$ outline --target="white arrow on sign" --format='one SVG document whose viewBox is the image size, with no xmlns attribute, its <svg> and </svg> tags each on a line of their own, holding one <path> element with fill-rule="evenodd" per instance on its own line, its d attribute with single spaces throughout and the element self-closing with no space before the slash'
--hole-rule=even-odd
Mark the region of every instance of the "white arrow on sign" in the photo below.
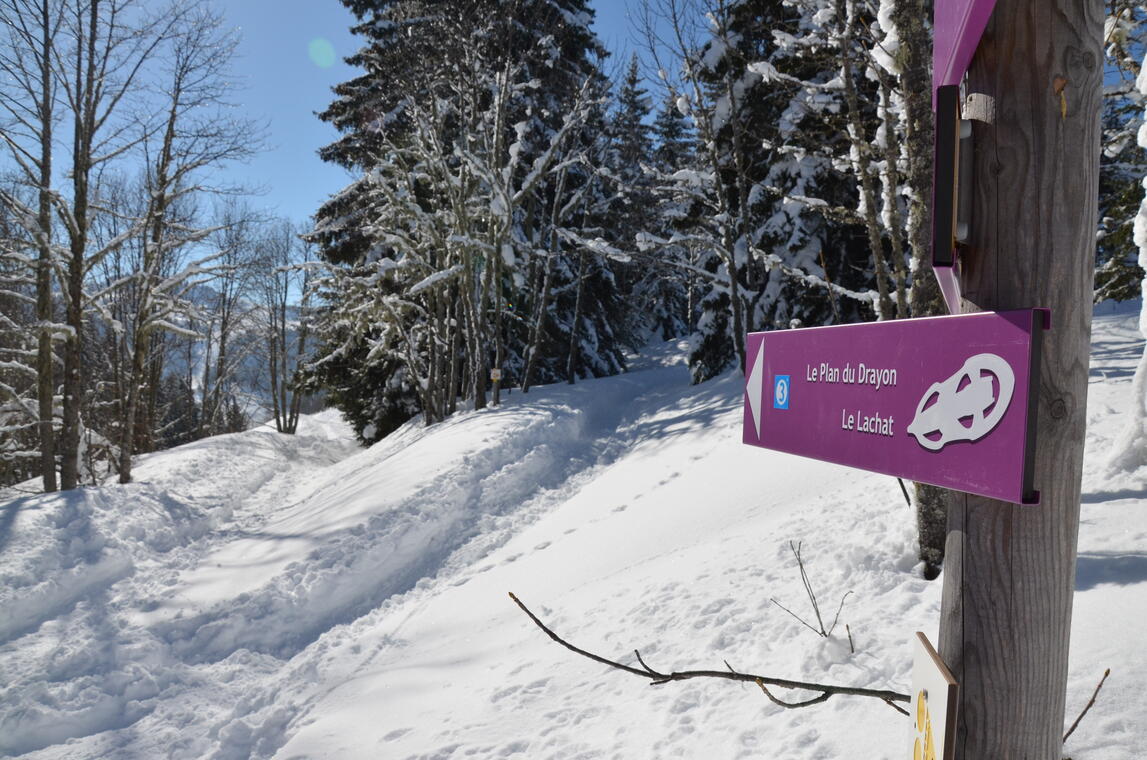
<svg viewBox="0 0 1147 760">
<path fill-rule="evenodd" d="M 759 345 L 752 369 L 747 382 L 747 390 L 750 407 L 754 422 L 757 437 L 760 438 L 762 392 L 764 377 L 763 351 L 764 345 L 763 340 Z"/>
</svg>

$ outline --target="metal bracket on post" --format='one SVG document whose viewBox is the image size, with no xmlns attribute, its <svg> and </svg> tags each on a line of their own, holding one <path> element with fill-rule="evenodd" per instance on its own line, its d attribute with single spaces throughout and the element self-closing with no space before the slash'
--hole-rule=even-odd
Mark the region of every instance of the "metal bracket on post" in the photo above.
<svg viewBox="0 0 1147 760">
<path fill-rule="evenodd" d="M 973 142 L 971 120 L 961 118 L 959 122 L 959 142 L 957 150 L 957 181 L 956 220 L 954 237 L 956 244 L 967 245 L 971 237 L 972 194 L 974 165 L 972 152 Z"/>
<path fill-rule="evenodd" d="M 960 292 L 957 255 L 959 162 L 962 123 L 959 112 L 959 85 L 943 85 L 935 88 L 936 110 L 934 156 L 932 264 L 941 291 L 951 313 L 960 313 Z"/>
<path fill-rule="evenodd" d="M 951 313 L 959 313 L 961 308 L 960 277 L 956 242 L 966 241 L 970 234 L 970 204 L 959 204 L 957 179 L 967 192 L 972 185 L 969 173 L 958 179 L 960 155 L 970 156 L 970 143 L 960 146 L 963 126 L 960 121 L 959 84 L 964 78 L 994 9 L 996 0 L 937 0 L 933 5 L 933 106 L 936 116 L 936 130 L 934 150 L 933 223 L 933 260 L 934 270 L 946 303 Z"/>
</svg>

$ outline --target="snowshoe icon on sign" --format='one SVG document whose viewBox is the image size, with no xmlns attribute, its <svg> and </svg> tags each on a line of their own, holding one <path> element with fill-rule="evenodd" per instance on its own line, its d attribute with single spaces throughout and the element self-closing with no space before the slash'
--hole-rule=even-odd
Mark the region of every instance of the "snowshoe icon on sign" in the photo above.
<svg viewBox="0 0 1147 760">
<path fill-rule="evenodd" d="M 907 430 L 923 448 L 937 452 L 949 443 L 963 441 L 974 442 L 987 436 L 1003 418 L 1012 399 L 1015 381 L 1012 369 L 1005 360 L 995 354 L 983 353 L 969 358 L 957 372 L 947 379 L 933 384 L 920 400 L 913 420 Z"/>
</svg>

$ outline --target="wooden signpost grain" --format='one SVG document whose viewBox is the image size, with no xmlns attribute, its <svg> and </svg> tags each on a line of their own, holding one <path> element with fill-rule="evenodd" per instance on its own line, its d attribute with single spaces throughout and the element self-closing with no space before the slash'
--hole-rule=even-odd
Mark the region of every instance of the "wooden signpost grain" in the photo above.
<svg viewBox="0 0 1147 760">
<path fill-rule="evenodd" d="M 957 492 L 950 503 L 939 653 L 960 684 L 955 756 L 961 760 L 1061 760 L 1062 738 L 1085 422 L 1098 182 L 1104 5 L 1098 0 L 999 0 L 969 70 L 966 92 L 991 105 L 973 125 L 974 191 L 969 245 L 961 251 L 963 311 L 1050 307 L 1054 324 L 1043 345 L 1035 478 L 1042 492 L 1042 504 L 1034 509 Z"/>
</svg>

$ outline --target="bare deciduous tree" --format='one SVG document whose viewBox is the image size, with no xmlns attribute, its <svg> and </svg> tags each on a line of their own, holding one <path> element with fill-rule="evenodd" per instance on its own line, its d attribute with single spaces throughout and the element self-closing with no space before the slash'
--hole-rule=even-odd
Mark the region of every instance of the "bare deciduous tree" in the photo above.
<svg viewBox="0 0 1147 760">
<path fill-rule="evenodd" d="M 207 238 L 214 228 L 195 225 L 189 214 L 179 214 L 179 206 L 209 188 L 201 184 L 200 176 L 204 169 L 249 157 L 258 147 L 258 133 L 251 123 L 230 117 L 226 112 L 230 90 L 228 71 L 236 41 L 233 33 L 224 30 L 221 16 L 203 6 L 190 6 L 180 14 L 157 58 L 159 67 L 153 98 L 160 107 L 155 122 L 146 125 L 146 136 L 140 144 L 146 161 L 145 206 L 141 231 L 141 258 L 132 276 L 137 295 L 129 329 L 131 352 L 121 423 L 119 477 L 123 483 L 131 481 L 131 458 L 136 449 L 137 423 L 145 383 L 155 389 L 162 375 L 162 355 L 159 344 L 164 331 L 185 330 L 171 319 L 193 308 L 184 295 L 203 275 L 212 254 L 183 268 L 175 256 Z"/>
<path fill-rule="evenodd" d="M 259 285 L 264 316 L 265 356 L 273 416 L 277 431 L 293 435 L 297 430 L 303 394 L 295 383 L 297 369 L 305 353 L 309 332 L 309 310 L 312 244 L 302 241 L 295 226 L 286 220 L 279 220 L 271 224 L 259 243 Z"/>
</svg>

